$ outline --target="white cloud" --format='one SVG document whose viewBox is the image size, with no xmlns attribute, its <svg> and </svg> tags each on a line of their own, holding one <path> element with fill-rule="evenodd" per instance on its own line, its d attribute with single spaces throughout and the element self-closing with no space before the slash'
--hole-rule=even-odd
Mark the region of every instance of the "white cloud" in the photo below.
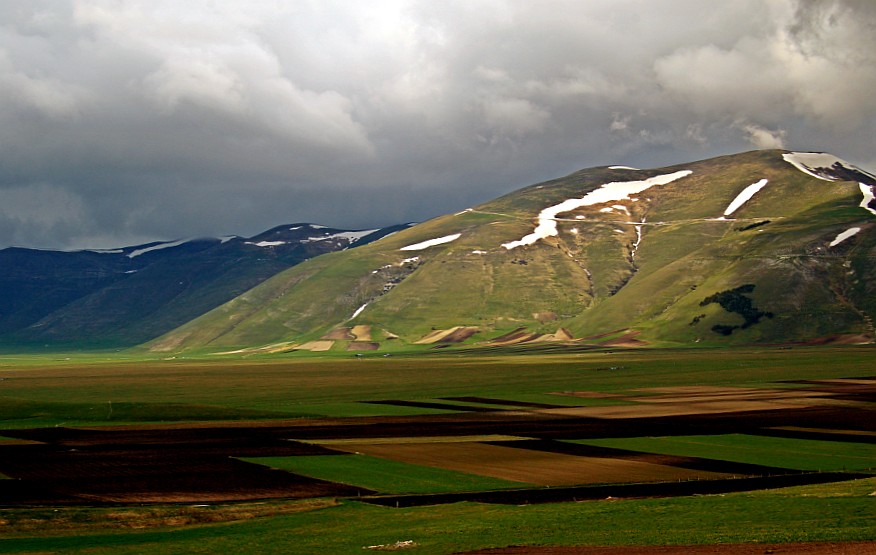
<svg viewBox="0 0 876 555">
<path fill-rule="evenodd" d="M 784 149 L 786 132 L 780 129 L 775 131 L 764 128 L 754 124 L 742 124 L 741 127 L 748 135 L 748 139 L 752 145 L 759 149 Z"/>
</svg>

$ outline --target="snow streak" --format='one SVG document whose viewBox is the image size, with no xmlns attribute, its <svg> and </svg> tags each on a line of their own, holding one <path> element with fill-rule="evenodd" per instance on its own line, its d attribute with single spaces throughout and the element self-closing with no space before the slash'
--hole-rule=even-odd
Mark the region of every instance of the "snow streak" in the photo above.
<svg viewBox="0 0 876 555">
<path fill-rule="evenodd" d="M 580 198 L 569 199 L 561 203 L 542 210 L 538 217 L 538 224 L 533 232 L 516 241 L 502 244 L 502 246 L 509 250 L 522 246 L 531 245 L 541 239 L 558 235 L 556 218 L 559 214 L 572 211 L 578 208 L 623 200 L 629 200 L 630 195 L 639 193 L 657 185 L 664 185 L 691 174 L 688 169 L 670 174 L 656 176 L 645 180 L 625 182 L 614 182 L 608 183 Z"/>
<path fill-rule="evenodd" d="M 425 249 L 432 246 L 448 243 L 454 241 L 462 235 L 458 233 L 451 235 L 442 237 L 421 242 L 403 247 L 399 250 L 406 251 L 416 251 Z"/>
<path fill-rule="evenodd" d="M 724 211 L 724 216 L 729 216 L 749 200 L 768 183 L 768 179 L 762 179 L 759 181 L 746 187 L 731 203 Z"/>
</svg>

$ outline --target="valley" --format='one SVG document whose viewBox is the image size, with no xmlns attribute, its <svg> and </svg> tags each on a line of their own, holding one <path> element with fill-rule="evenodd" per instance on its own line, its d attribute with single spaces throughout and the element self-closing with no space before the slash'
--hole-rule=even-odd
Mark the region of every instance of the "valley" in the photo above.
<svg viewBox="0 0 876 555">
<path fill-rule="evenodd" d="M 871 514 L 876 485 L 876 377 L 873 365 L 876 307 L 873 175 L 828 154 L 761 150 L 655 169 L 603 166 L 581 170 L 427 222 L 353 231 L 308 224 L 283 225 L 254 237 L 159 242 L 105 251 L 54 252 L 19 249 L 0 250 L 0 523 L 0 553 L 152 553 L 157 552 L 358 553 L 367 550 L 446 554 L 495 549 L 521 553 L 542 549 L 687 553 L 702 547 L 750 552 L 752 548 L 872 552 L 876 537 Z"/>
<path fill-rule="evenodd" d="M 229 549 L 251 533 L 276 549 L 294 536 L 296 553 L 360 552 L 363 547 L 411 539 L 422 553 L 446 553 L 512 545 L 635 545 L 713 542 L 876 540 L 866 509 L 875 486 L 876 436 L 872 415 L 876 405 L 876 386 L 870 346 L 672 350 L 610 349 L 545 353 L 463 355 L 423 345 L 388 358 L 372 353 L 360 358 L 339 353 L 160 358 L 129 355 L 0 356 L 0 495 L 5 533 L 0 552 L 29 553 L 64 545 L 64 551 L 146 553 L 157 540 L 172 550 L 190 550 L 190 538 L 206 541 L 210 551 Z M 507 527 L 521 517 L 527 522 L 520 535 L 485 533 L 485 527 Z M 638 521 L 643 511 L 658 511 L 661 533 Z M 582 518 L 598 519 L 614 514 L 600 529 L 572 524 Z M 691 523 L 690 510 L 700 511 L 702 520 Z M 552 526 L 539 529 L 541 518 L 552 518 Z M 636 526 L 636 536 L 623 533 L 624 526 Z"/>
</svg>

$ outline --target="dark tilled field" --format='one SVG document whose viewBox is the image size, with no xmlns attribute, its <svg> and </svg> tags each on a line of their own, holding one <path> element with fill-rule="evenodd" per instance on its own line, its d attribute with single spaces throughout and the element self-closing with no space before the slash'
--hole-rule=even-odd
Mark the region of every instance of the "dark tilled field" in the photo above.
<svg viewBox="0 0 876 555">
<path fill-rule="evenodd" d="M 534 440 L 514 443 L 515 447 L 581 455 L 631 459 L 683 467 L 761 475 L 773 473 L 776 469 L 687 458 L 671 457 L 558 443 L 559 439 L 738 433 L 763 433 L 779 427 L 873 432 L 876 425 L 871 410 L 849 406 L 823 406 L 776 410 L 719 413 L 650 418 L 605 419 L 547 415 L 517 411 L 475 412 L 422 416 L 246 423 L 219 426 L 202 424 L 95 429 L 56 428 L 3 431 L 4 436 L 40 443 L 0 445 L 0 472 L 13 479 L 0 481 L 0 504 L 7 506 L 35 505 L 158 502 L 191 502 L 269 498 L 298 498 L 332 496 L 354 496 L 371 493 L 358 488 L 316 480 L 240 461 L 237 457 L 323 455 L 334 451 L 292 440 L 480 435 L 500 434 L 530 437 Z M 670 490 L 643 495 L 691 494 L 699 491 Z M 772 487 L 755 483 L 751 487 Z"/>
<path fill-rule="evenodd" d="M 13 480 L 0 480 L 0 505 L 171 502 L 188 502 L 274 498 L 298 498 L 357 495 L 361 489 L 299 476 L 238 460 L 233 457 L 314 455 L 332 453 L 317 446 L 246 436 L 245 430 L 152 430 L 100 432 L 56 428 L 47 430 L 28 430 L 19 434 L 47 442 L 34 445 L 0 445 L 0 469 Z"/>
</svg>

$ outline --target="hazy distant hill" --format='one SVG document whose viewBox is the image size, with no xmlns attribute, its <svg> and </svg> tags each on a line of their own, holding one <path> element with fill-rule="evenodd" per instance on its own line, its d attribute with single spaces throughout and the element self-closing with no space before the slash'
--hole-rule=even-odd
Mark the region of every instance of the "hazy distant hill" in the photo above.
<svg viewBox="0 0 876 555">
<path fill-rule="evenodd" d="M 772 150 L 751 152 L 645 171 L 618 166 L 596 167 L 523 189 L 456 214 L 439 217 L 360 248 L 321 256 L 276 275 L 257 287 L 151 343 L 152 350 L 186 350 L 390 349 L 401 343 L 502 345 L 541 342 L 571 342 L 608 345 L 668 345 L 867 341 L 874 337 L 872 318 L 876 312 L 876 283 L 873 268 L 876 251 L 876 205 L 872 201 L 874 177 L 830 155 Z"/>
<path fill-rule="evenodd" d="M 231 237 L 162 242 L 109 250 L 88 250 L 69 252 L 15 248 L 0 249 L 0 345 L 101 347 L 135 345 L 167 332 L 235 297 L 273 275 L 312 257 L 370 242 L 407 226 L 365 231 L 338 230 L 310 224 L 295 224 L 277 227 L 251 238 Z"/>
</svg>

